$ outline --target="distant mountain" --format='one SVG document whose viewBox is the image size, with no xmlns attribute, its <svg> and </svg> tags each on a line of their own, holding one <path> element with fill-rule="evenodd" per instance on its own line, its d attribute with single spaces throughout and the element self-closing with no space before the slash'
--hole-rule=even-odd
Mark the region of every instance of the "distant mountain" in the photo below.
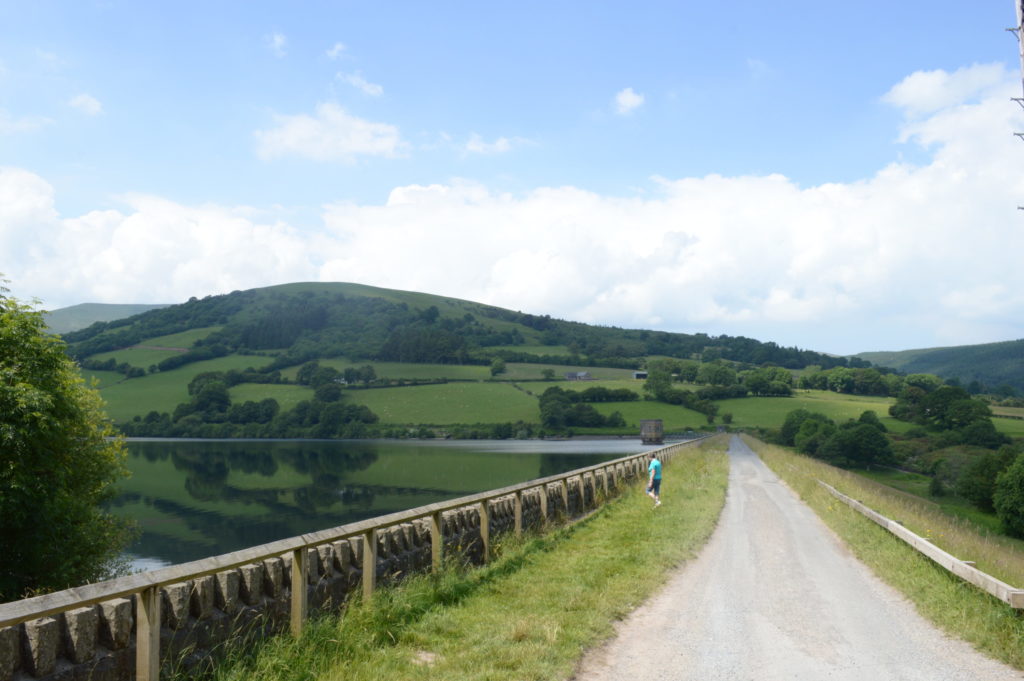
<svg viewBox="0 0 1024 681">
<path fill-rule="evenodd" d="M 57 334 L 64 334 L 86 328 L 97 322 L 108 322 L 136 315 L 150 310 L 164 308 L 170 305 L 120 304 L 85 303 L 58 309 L 44 313 L 44 318 L 50 331 Z"/>
<path fill-rule="evenodd" d="M 756 365 L 767 363 L 795 369 L 809 365 L 834 366 L 865 365 L 860 361 L 745 338 L 603 327 L 555 319 L 442 296 L 345 283 L 295 283 L 196 299 L 129 317 L 96 324 L 65 335 L 71 354 L 82 360 L 101 353 L 142 344 L 149 339 L 201 329 L 187 352 L 169 360 L 166 369 L 211 357 L 256 353 L 273 356 L 273 368 L 284 368 L 314 359 L 331 357 L 419 363 L 484 364 L 499 356 L 506 361 L 587 364 L 594 366 L 637 367 L 648 356 L 691 357 L 705 355 Z"/>
<path fill-rule="evenodd" d="M 906 373 L 931 373 L 946 379 L 958 379 L 966 388 L 976 381 L 989 391 L 1005 385 L 1011 386 L 1019 392 L 1024 392 L 1024 339 L 994 343 L 964 346 L 917 349 L 894 352 L 864 352 L 855 356 L 877 365 L 893 368 Z"/>
</svg>

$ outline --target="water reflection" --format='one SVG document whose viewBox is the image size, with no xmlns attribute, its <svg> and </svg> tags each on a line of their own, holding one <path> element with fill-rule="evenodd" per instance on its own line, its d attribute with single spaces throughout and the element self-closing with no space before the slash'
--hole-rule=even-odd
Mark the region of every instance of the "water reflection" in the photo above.
<svg viewBox="0 0 1024 681">
<path fill-rule="evenodd" d="M 132 475 L 113 504 L 114 512 L 137 520 L 142 534 L 131 550 L 137 565 L 173 564 L 196 559 L 367 518 L 558 473 L 616 458 L 643 449 L 635 440 L 612 441 L 441 443 L 374 441 L 237 441 L 138 440 L 127 443 Z"/>
</svg>

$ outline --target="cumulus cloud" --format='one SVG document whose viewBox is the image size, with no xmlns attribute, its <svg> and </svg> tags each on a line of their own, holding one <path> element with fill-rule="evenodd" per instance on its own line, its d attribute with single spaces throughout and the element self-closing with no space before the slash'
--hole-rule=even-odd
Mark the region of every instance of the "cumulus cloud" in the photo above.
<svg viewBox="0 0 1024 681">
<path fill-rule="evenodd" d="M 614 100 L 615 109 L 617 114 L 622 115 L 628 115 L 644 104 L 645 99 L 644 95 L 636 93 L 630 86 L 616 93 Z"/>
<path fill-rule="evenodd" d="M 369 121 L 349 114 L 337 104 L 328 102 L 319 104 L 314 115 L 274 115 L 275 127 L 255 132 L 258 156 L 266 160 L 289 156 L 296 156 L 318 161 L 338 161 L 351 163 L 359 156 L 380 156 L 392 158 L 402 155 L 407 145 L 401 138 L 398 128 L 389 124 Z"/>
<path fill-rule="evenodd" d="M 900 108 L 913 117 L 932 113 L 951 106 L 992 95 L 996 89 L 1003 88 L 1010 77 L 1006 65 L 999 63 L 966 66 L 953 72 L 942 70 L 918 71 L 906 77 L 883 96 L 884 101 Z"/>
<path fill-rule="evenodd" d="M 521 194 L 502 193 L 468 179 L 396 187 L 382 205 L 338 201 L 324 207 L 322 224 L 302 230 L 248 207 L 188 206 L 151 196 L 125 197 L 123 208 L 67 217 L 56 214 L 53 188 L 42 178 L 18 168 L 0 171 L 0 242 L 8 252 L 0 254 L 16 295 L 69 304 L 90 300 L 121 302 L 145 299 L 160 302 L 294 280 L 350 281 L 447 295 L 588 322 L 695 332 L 729 333 L 841 353 L 918 346 L 987 341 L 1024 337 L 1024 272 L 1017 261 L 1024 246 L 1024 226 L 1016 206 L 1024 197 L 1021 151 L 1010 136 L 1021 114 L 1006 98 L 1016 84 L 1011 77 L 982 98 L 946 79 L 960 95 L 932 96 L 942 107 L 907 123 L 906 140 L 929 148 L 931 159 L 919 165 L 894 163 L 859 181 L 803 187 L 782 175 L 655 178 L 640 196 L 610 196 L 570 186 L 537 188 Z M 318 110 L 313 128 L 331 117 Z"/>
<path fill-rule="evenodd" d="M 282 59 L 287 53 L 287 37 L 280 33 L 274 33 L 265 38 L 266 45 L 275 56 Z"/>
<path fill-rule="evenodd" d="M 82 93 L 73 97 L 68 101 L 68 105 L 84 114 L 91 116 L 95 116 L 103 112 L 102 104 L 94 97 L 86 93 Z"/>
<path fill-rule="evenodd" d="M 354 74 L 338 73 L 337 78 L 353 86 L 360 90 L 365 94 L 375 97 L 379 96 L 383 94 L 383 88 L 381 85 L 368 82 L 358 73 Z"/>
</svg>

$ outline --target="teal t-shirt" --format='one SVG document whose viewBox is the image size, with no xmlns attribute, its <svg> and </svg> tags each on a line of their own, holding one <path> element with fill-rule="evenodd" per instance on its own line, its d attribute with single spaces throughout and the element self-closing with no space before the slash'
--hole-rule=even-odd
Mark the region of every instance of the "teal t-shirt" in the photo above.
<svg viewBox="0 0 1024 681">
<path fill-rule="evenodd" d="M 653 479 L 660 480 L 662 476 L 661 472 L 662 466 L 660 460 L 656 459 L 652 459 L 649 464 L 648 473 L 649 475 L 652 471 L 654 472 Z"/>
</svg>

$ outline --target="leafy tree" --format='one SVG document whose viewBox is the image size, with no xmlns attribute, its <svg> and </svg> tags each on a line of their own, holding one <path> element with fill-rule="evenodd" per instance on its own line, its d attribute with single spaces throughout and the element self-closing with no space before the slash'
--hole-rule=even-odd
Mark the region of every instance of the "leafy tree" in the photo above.
<svg viewBox="0 0 1024 681">
<path fill-rule="evenodd" d="M 994 512 L 994 496 L 996 488 L 996 481 L 999 475 L 1008 468 L 1018 453 L 1014 448 L 1005 445 L 998 452 L 981 454 L 965 467 L 958 480 L 956 488 L 958 494 L 966 499 L 983 511 Z"/>
<path fill-rule="evenodd" d="M 861 414 L 858 420 L 860 423 L 864 423 L 875 427 L 881 431 L 879 432 L 887 432 L 887 429 L 880 419 L 875 411 L 871 410 L 867 410 Z"/>
<path fill-rule="evenodd" d="M 132 535 L 126 524 L 100 508 L 114 496 L 116 481 L 127 475 L 122 443 L 108 438 L 114 434 L 103 414 L 99 394 L 83 383 L 73 362 L 65 354 L 63 341 L 47 334 L 42 314 L 6 295 L 8 291 L 0 286 L 0 547 L 0 602 L 19 598 L 27 593 L 65 588 L 108 576 L 117 566 L 117 557 Z"/>
<path fill-rule="evenodd" d="M 506 363 L 503 359 L 499 358 L 494 358 L 491 363 L 490 368 L 490 372 L 491 376 L 495 376 L 499 374 L 505 373 L 507 367 Z"/>
<path fill-rule="evenodd" d="M 993 500 L 997 515 L 1001 521 L 1006 532 L 1013 536 L 1024 538 L 1024 454 L 1020 454 L 1009 468 L 998 476 Z"/>
<path fill-rule="evenodd" d="M 555 370 L 548 368 L 546 368 L 541 371 L 542 378 L 546 381 L 550 381 L 554 379 L 555 375 Z"/>
<path fill-rule="evenodd" d="M 821 445 L 818 451 L 818 457 L 834 465 L 846 468 L 854 468 L 867 467 L 876 463 L 886 463 L 892 459 L 892 450 L 889 440 L 876 428 L 865 423 L 855 423 L 850 427 L 844 427 L 839 429 Z"/>
</svg>

